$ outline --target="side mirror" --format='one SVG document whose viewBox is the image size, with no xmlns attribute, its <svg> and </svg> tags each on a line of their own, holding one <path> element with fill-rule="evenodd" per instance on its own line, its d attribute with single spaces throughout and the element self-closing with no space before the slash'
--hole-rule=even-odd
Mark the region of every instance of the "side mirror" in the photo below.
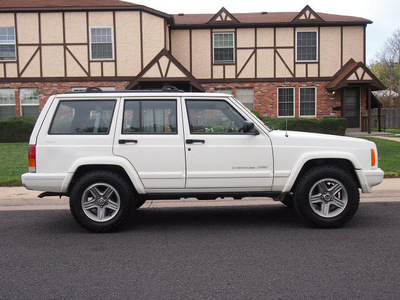
<svg viewBox="0 0 400 300">
<path fill-rule="evenodd" d="M 256 135 L 260 134 L 259 133 L 255 128 L 255 126 L 253 122 L 249 121 L 245 121 L 243 124 L 243 131 L 244 133 L 248 133 Z"/>
</svg>

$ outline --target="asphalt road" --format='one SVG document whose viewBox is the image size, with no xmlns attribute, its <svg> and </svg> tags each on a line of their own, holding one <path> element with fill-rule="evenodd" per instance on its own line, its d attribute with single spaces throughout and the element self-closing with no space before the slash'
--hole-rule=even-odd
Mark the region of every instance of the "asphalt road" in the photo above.
<svg viewBox="0 0 400 300">
<path fill-rule="evenodd" d="M 0 211 L 0 299 L 231 299 L 400 299 L 400 202 L 361 203 L 358 213 L 352 221 L 343 228 L 331 230 L 312 229 L 304 225 L 292 210 L 281 205 L 262 205 L 211 207 L 154 207 L 140 209 L 120 232 L 108 234 L 92 234 L 79 227 L 66 209 L 38 210 Z"/>
</svg>

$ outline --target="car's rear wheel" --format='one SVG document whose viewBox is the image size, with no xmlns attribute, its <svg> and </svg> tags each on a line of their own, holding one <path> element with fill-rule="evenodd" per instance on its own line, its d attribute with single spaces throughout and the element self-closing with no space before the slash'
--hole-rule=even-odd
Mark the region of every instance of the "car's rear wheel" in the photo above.
<svg viewBox="0 0 400 300">
<path fill-rule="evenodd" d="M 132 207 L 133 193 L 132 189 L 125 179 L 118 174 L 107 171 L 93 171 L 82 176 L 74 186 L 70 194 L 70 206 L 71 212 L 80 225 L 91 231 L 98 232 L 106 232 L 115 230 L 122 224 Z"/>
<path fill-rule="evenodd" d="M 313 168 L 305 172 L 297 183 L 294 194 L 294 206 L 299 216 L 305 221 L 315 226 L 326 228 L 333 228 L 338 227 L 348 222 L 355 214 L 359 205 L 359 192 L 357 183 L 354 177 L 347 170 L 330 165 Z"/>
</svg>

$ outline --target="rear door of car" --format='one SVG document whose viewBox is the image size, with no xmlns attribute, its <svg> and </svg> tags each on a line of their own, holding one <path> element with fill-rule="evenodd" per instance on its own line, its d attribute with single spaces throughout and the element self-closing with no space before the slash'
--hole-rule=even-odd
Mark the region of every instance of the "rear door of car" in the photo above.
<svg viewBox="0 0 400 300">
<path fill-rule="evenodd" d="M 148 192 L 160 192 L 164 193 L 174 189 L 184 189 L 185 185 L 185 165 L 184 138 L 179 97 L 151 96 L 133 96 L 123 98 L 121 103 L 115 136 L 113 150 L 114 154 L 124 157 L 128 160 L 136 170 L 145 187 Z"/>
</svg>

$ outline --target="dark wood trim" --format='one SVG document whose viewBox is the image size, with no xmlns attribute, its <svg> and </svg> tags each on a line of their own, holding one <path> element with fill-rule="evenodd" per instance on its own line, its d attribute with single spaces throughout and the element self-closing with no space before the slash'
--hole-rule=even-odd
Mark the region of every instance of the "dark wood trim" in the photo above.
<svg viewBox="0 0 400 300">
<path fill-rule="evenodd" d="M 3 72 L 4 78 L 7 78 L 6 65 L 6 63 L 2 63 L 3 67 Z M 3 79 L 2 77 L 1 81 Z"/>
<path fill-rule="evenodd" d="M 65 12 L 62 12 L 62 18 L 63 36 L 63 45 L 64 63 L 64 73 L 65 77 L 68 77 L 67 64 L 67 53 L 66 38 L 66 34 L 65 17 Z"/>
<path fill-rule="evenodd" d="M 162 78 L 165 77 L 162 71 L 162 70 L 159 60 L 157 60 L 156 64 L 157 64 L 160 74 L 161 79 Z"/>
<path fill-rule="evenodd" d="M 318 77 L 320 77 L 321 59 L 321 49 L 320 51 L 321 45 L 321 37 L 320 28 L 319 26 L 317 31 L 318 33 L 318 61 L 317 59 L 318 65 Z"/>
<path fill-rule="evenodd" d="M 344 36 L 344 28 L 345 27 L 341 26 L 341 41 L 340 50 L 341 54 L 340 52 L 341 60 L 341 67 L 343 67 L 344 58 L 343 57 L 343 50 L 344 38 L 343 34 Z"/>
<path fill-rule="evenodd" d="M 39 52 L 40 58 L 40 63 L 39 61 L 40 67 L 40 77 L 43 77 L 43 61 L 42 48 L 42 44 L 41 27 L 41 13 L 38 13 L 38 22 L 39 40 L 39 44 L 40 54 Z M 65 72 L 64 70 L 64 74 L 65 76 Z"/>
<path fill-rule="evenodd" d="M 140 12 L 140 39 L 141 55 L 141 70 L 143 70 L 144 66 L 144 53 L 143 36 L 143 15 L 141 10 Z"/>
<path fill-rule="evenodd" d="M 275 26 L 273 31 L 274 37 L 274 45 L 273 47 L 274 51 L 273 55 L 274 63 L 273 67 L 274 69 L 273 77 L 276 78 L 276 71 L 277 67 L 276 56 L 276 50 L 277 52 L 276 47 L 277 46 L 276 39 L 276 29 Z"/>
<path fill-rule="evenodd" d="M 20 68 L 19 63 L 20 65 L 19 58 L 19 50 L 18 33 L 18 28 L 17 15 L 18 14 L 14 13 L 14 22 L 15 34 L 16 56 L 17 70 L 17 74 L 20 74 Z M 6 75 L 6 64 L 4 64 L 4 77 L 8 77 Z"/>
<path fill-rule="evenodd" d="M 294 77 L 294 73 L 292 72 L 287 64 L 281 55 L 278 51 L 278 48 L 275 52 L 279 57 L 289 72 L 292 76 L 293 77 Z"/>
<path fill-rule="evenodd" d="M 38 47 L 32 55 L 31 57 L 26 64 L 22 70 L 20 74 L 17 75 L 20 77 L 21 77 L 32 61 L 40 50 L 40 47 Z M 43 77 L 42 75 L 41 77 Z"/>
<path fill-rule="evenodd" d="M 293 46 L 294 44 L 293 50 L 293 54 L 294 68 L 293 72 L 295 76 L 293 77 L 296 77 L 297 71 L 296 53 L 297 52 L 296 49 L 297 48 L 296 41 L 296 37 L 297 29 L 295 26 L 293 29 Z"/>
<path fill-rule="evenodd" d="M 328 82 L 330 81 L 331 77 L 320 77 L 322 78 L 314 77 L 290 78 L 290 81 L 286 78 L 280 78 L 246 78 L 218 79 L 198 79 L 198 82 L 205 84 L 214 83 L 224 83 L 228 84 L 235 83 L 255 83 L 260 82 L 258 83 L 273 82 L 292 82 L 290 83 L 301 82 L 319 82 L 323 81 Z"/>
<path fill-rule="evenodd" d="M 68 52 L 72 57 L 85 73 L 88 76 L 90 76 L 88 72 L 79 61 L 68 47 L 66 47 L 66 52 Z M 68 77 L 67 75 L 66 77 Z"/>
<path fill-rule="evenodd" d="M 368 128 L 368 133 L 371 134 L 371 87 L 372 86 L 368 85 L 367 90 L 367 101 L 368 107 L 367 112 L 368 116 L 367 120 L 368 122 L 367 126 Z M 361 88 L 360 90 L 360 97 L 361 95 Z M 361 103 L 361 98 L 360 101 Z M 361 115 L 361 112 L 360 113 Z"/>
<path fill-rule="evenodd" d="M 169 60 L 167 67 L 165 72 L 164 77 L 167 77 L 168 75 L 171 63 L 171 60 Z"/>
<path fill-rule="evenodd" d="M 258 73 L 257 69 L 258 63 L 257 57 L 258 58 L 257 52 L 258 48 L 257 46 L 258 46 L 257 38 L 258 34 L 257 36 L 257 30 L 258 32 L 257 28 L 254 28 L 254 33 L 255 39 L 254 43 L 255 49 L 254 48 L 255 56 L 255 72 L 254 77 L 257 78 L 258 78 Z"/>
<path fill-rule="evenodd" d="M 209 30 L 210 34 L 210 39 L 211 41 L 210 46 L 211 66 L 211 79 L 215 78 L 214 77 L 214 46 L 214 34 L 212 30 L 212 29 Z"/>
<path fill-rule="evenodd" d="M 117 48 L 116 31 L 116 13 L 117 12 L 113 11 L 113 31 L 114 45 L 113 43 L 114 51 L 114 75 L 116 76 L 118 75 L 117 68 L 118 70 L 117 55 Z"/>
<path fill-rule="evenodd" d="M 366 24 L 363 29 L 363 39 L 364 37 L 363 44 L 363 63 L 366 64 Z"/>
<path fill-rule="evenodd" d="M 87 56 L 88 62 L 88 72 L 90 77 L 91 75 L 91 55 L 90 39 L 89 18 L 89 12 L 86 12 L 86 20 L 87 36 L 87 40 L 86 47 L 87 45 L 87 50 L 88 58 Z"/>
<path fill-rule="evenodd" d="M 244 69 L 245 69 L 248 64 L 253 56 L 254 56 L 256 51 L 255 48 L 248 58 L 240 70 L 236 77 L 236 78 L 240 78 L 239 77 Z"/>
<path fill-rule="evenodd" d="M 190 47 L 189 45 L 190 49 L 190 70 L 189 70 L 191 74 L 193 71 L 193 55 L 192 51 L 193 53 L 192 37 L 192 31 L 190 28 L 189 33 L 189 39 Z"/>
<path fill-rule="evenodd" d="M 234 33 L 234 37 L 235 53 L 235 57 L 234 61 L 235 67 L 235 77 L 238 78 L 238 53 L 237 36 L 238 36 L 237 33 L 237 28 L 235 28 Z"/>
</svg>

